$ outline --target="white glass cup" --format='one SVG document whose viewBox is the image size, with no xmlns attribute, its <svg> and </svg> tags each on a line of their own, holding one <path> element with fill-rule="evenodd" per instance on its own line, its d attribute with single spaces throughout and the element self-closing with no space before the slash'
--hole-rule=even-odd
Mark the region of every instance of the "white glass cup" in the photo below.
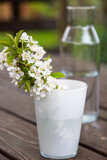
<svg viewBox="0 0 107 160">
<path fill-rule="evenodd" d="M 47 158 L 62 159 L 68 158 L 75 157 L 77 153 L 80 134 L 82 121 L 82 117 L 83 115 L 86 96 L 87 89 L 87 85 L 85 82 L 74 80 L 60 79 L 70 88 L 66 90 L 54 90 L 50 96 L 49 93 L 46 97 L 40 100 L 37 100 L 34 98 L 36 116 L 37 126 L 39 141 L 40 151 L 41 155 Z"/>
</svg>

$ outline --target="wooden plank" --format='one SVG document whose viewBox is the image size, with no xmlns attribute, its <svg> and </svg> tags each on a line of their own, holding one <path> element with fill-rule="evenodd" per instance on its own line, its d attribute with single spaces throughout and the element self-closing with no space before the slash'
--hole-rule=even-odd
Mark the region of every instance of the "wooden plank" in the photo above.
<svg viewBox="0 0 107 160">
<path fill-rule="evenodd" d="M 9 155 L 7 156 L 11 156 L 14 160 L 16 158 L 20 160 L 24 160 L 28 159 L 31 160 L 35 160 L 35 156 L 38 160 L 40 158 L 39 151 L 38 142 L 37 137 L 36 126 L 33 125 L 19 119 L 9 115 L 3 112 L 0 112 L 0 150 L 3 151 Z"/>
<path fill-rule="evenodd" d="M 103 77 L 103 79 L 101 79 L 107 81 L 107 65 L 103 64 L 101 64 L 100 73 L 101 77 Z"/>
<path fill-rule="evenodd" d="M 78 160 L 82 159 L 83 160 L 104 160 L 102 159 L 107 160 L 106 157 L 104 157 L 98 154 L 83 147 L 79 146 L 79 148 L 78 153 L 76 157 L 71 159 L 72 160 L 73 159 L 74 160 Z"/>
<path fill-rule="evenodd" d="M 21 93 L 15 92 L 8 89 L 3 90 L 5 89 L 2 86 L 2 88 L 0 87 L 1 92 L 0 93 L 3 93 L 0 96 L 0 102 L 3 107 L 9 110 L 10 110 L 10 111 L 15 113 L 20 116 L 24 117 L 24 118 L 29 120 L 35 123 L 35 117 L 34 110 L 33 101 L 30 96 L 25 95 Z M 105 142 L 104 140 L 104 144 L 101 142 L 103 142 L 103 138 L 106 132 L 107 132 L 107 128 L 102 129 L 104 128 L 102 127 L 105 127 L 106 123 L 107 122 L 99 121 L 99 120 L 91 124 L 85 125 L 84 126 L 86 127 L 83 127 L 83 133 L 82 131 L 83 135 L 84 135 L 85 132 L 86 134 L 86 129 L 88 128 L 86 136 L 90 137 L 90 131 L 93 130 L 93 132 L 91 133 L 97 133 L 95 134 L 99 135 L 99 130 L 95 128 L 97 127 L 95 126 L 99 126 L 100 132 L 100 136 L 101 134 L 102 138 L 100 137 L 98 137 L 93 134 L 92 135 L 94 140 L 95 141 L 97 142 L 98 141 L 94 147 L 95 148 L 99 149 L 99 145 L 97 144 L 100 144 L 105 146 Z M 89 143 L 87 143 L 87 137 L 85 137 L 86 138 L 80 141 L 83 143 L 88 144 L 89 146 L 94 146 L 93 145 L 92 141 L 89 145 Z M 100 117 L 106 118 L 105 117 L 107 114 L 107 112 L 101 110 L 102 112 L 100 115 Z M 102 146 L 101 148 L 103 153 L 103 150 L 105 153 L 105 148 L 104 151 Z M 15 106 L 12 105 L 15 104 Z M 84 136 L 81 136 L 83 137 L 84 137 Z M 97 125 L 94 125 L 95 124 Z"/>
<path fill-rule="evenodd" d="M 100 109 L 99 112 L 99 118 L 101 118 L 107 121 L 107 111 Z"/>
<path fill-rule="evenodd" d="M 18 92 L 16 92 L 7 88 L 5 88 L 1 86 L 0 87 L 0 107 L 7 109 L 7 110 L 12 112 L 31 121 L 35 122 L 34 106 L 33 99 L 33 98 L 28 95 Z"/>
<path fill-rule="evenodd" d="M 100 88 L 100 102 L 101 108 L 105 108 L 107 111 L 107 79 L 106 81 L 102 78 L 104 77 L 101 77 Z"/>
<path fill-rule="evenodd" d="M 36 126 L 22 120 L 6 113 L 0 111 L 0 150 L 1 150 L 9 156 L 11 156 L 11 159 L 23 160 L 27 160 L 27 159 L 31 160 L 35 160 L 35 158 L 38 160 L 42 158 L 43 160 L 47 160 L 46 159 L 40 156 L 39 151 L 38 141 L 37 132 Z M 75 160 L 97 160 L 105 160 L 107 159 L 99 154 L 98 154 L 85 148 L 80 146 L 78 154 Z"/>
<path fill-rule="evenodd" d="M 31 2 L 29 1 L 34 2 L 32 1 L 39 2 L 37 1 L 42 2 L 50 2 L 52 0 L 18 0 L 19 2 L 23 2 L 23 1 L 27 2 Z M 17 2 L 17 0 L 9 0 L 11 2 Z M 7 0 L 0 0 L 0 2 L 2 2 L 7 1 Z"/>
<path fill-rule="evenodd" d="M 35 122 L 35 116 L 34 112 L 33 101 L 30 96 L 25 95 L 21 93 L 12 91 L 8 89 L 5 89 L 4 91 L 4 87 L 0 87 L 0 104 L 5 108 L 19 115 L 20 117 L 20 115 L 26 119 L 30 120 L 34 122 Z M 93 148 L 97 149 L 99 152 L 99 148 L 100 149 L 102 153 L 106 153 L 107 137 L 107 128 L 106 121 L 97 120 L 96 122 L 89 124 L 87 124 L 83 125 L 82 134 L 81 143 L 85 144 L 89 146 L 93 146 Z M 105 111 L 101 111 L 104 112 L 100 114 L 102 114 L 102 116 L 104 119 L 103 115 L 106 116 L 107 114 L 107 112 Z M 15 104 L 15 106 L 12 105 Z M 88 139 L 89 141 L 86 140 Z M 100 116 L 101 118 L 101 115 Z M 94 134 L 91 134 L 92 133 Z"/>
<path fill-rule="evenodd" d="M 1 154 L 0 155 L 0 160 L 9 160 L 9 159 Z"/>
<path fill-rule="evenodd" d="M 6 22 L 0 22 L 0 31 L 6 31 L 4 30 L 8 31 L 6 30 L 10 31 L 8 30 L 12 31 L 16 31 L 17 29 L 17 31 L 22 29 L 26 30 L 35 29 L 55 29 L 56 27 L 56 22 L 55 20 L 47 19 L 40 19 L 42 20 L 37 19 L 39 20 L 29 21 L 23 21 L 17 20 Z"/>
<path fill-rule="evenodd" d="M 98 151 L 99 152 L 103 152 L 101 153 L 107 156 L 107 122 L 102 120 L 99 120 L 98 118 L 98 120 L 92 123 L 88 124 L 84 124 L 82 128 L 81 138 L 80 141 L 81 143 L 86 145 L 87 146 L 92 148 Z"/>
<path fill-rule="evenodd" d="M 100 73 L 100 105 L 107 109 L 107 97 L 106 99 L 107 95 L 107 65 L 102 64 L 101 66 Z"/>
<path fill-rule="evenodd" d="M 0 81 L 1 82 L 0 87 L 0 107 L 1 107 L 9 111 L 10 112 L 17 114 L 17 115 L 29 120 L 33 122 L 34 124 L 35 122 L 34 105 L 33 101 L 33 97 L 30 97 L 29 94 L 24 94 L 24 92 L 25 91 L 21 90 L 22 91 L 21 93 L 19 88 L 18 90 L 18 88 L 13 86 L 13 84 L 11 84 L 8 82 Z M 107 120 L 107 111 L 100 109 L 99 116 L 101 118 Z M 9 86 L 9 85 L 11 85 L 10 89 Z"/>
<path fill-rule="evenodd" d="M 0 70 L 0 79 L 2 79 L 9 82 L 11 81 L 9 77 L 8 73 L 6 69 L 2 70 Z"/>
</svg>

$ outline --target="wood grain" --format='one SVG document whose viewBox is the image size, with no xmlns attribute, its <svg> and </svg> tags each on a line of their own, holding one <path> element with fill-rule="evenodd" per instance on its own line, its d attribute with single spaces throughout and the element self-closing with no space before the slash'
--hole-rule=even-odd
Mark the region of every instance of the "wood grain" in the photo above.
<svg viewBox="0 0 107 160">
<path fill-rule="evenodd" d="M 7 87 L 5 88 L 1 86 L 0 87 L 0 105 L 1 107 L 6 109 L 16 114 L 25 118 L 26 119 L 30 120 L 35 121 L 34 109 L 33 98 L 28 95 L 23 94 L 19 92 L 17 92 L 7 88 Z"/>
<path fill-rule="evenodd" d="M 101 109 L 102 107 L 105 108 L 107 111 L 107 80 L 105 81 L 101 80 L 100 87 L 100 101 Z"/>
<path fill-rule="evenodd" d="M 0 154 L 0 160 L 10 160 L 8 158 Z"/>
<path fill-rule="evenodd" d="M 20 119 L 8 114 L 1 111 L 0 112 L 0 152 L 1 150 L 3 151 L 9 154 L 7 155 L 13 157 L 10 159 L 15 160 L 13 159 L 22 160 L 46 160 L 46 158 L 41 157 L 39 153 L 39 147 L 38 142 L 37 131 L 36 126 L 33 125 Z M 106 158 L 96 153 L 84 148 L 80 146 L 78 154 L 75 160 L 97 160 L 106 160 Z"/>
<path fill-rule="evenodd" d="M 16 114 L 35 123 L 35 119 L 34 108 L 33 98 L 28 95 L 30 94 L 24 94 L 16 90 L 12 90 L 11 88 L 7 87 L 6 83 L 5 82 L 5 87 L 0 85 L 0 106 L 3 108 Z M 99 112 L 99 117 L 103 118 L 107 120 L 107 111 L 100 109 Z"/>
<path fill-rule="evenodd" d="M 99 120 L 98 118 L 98 120 L 92 123 L 88 124 L 84 124 L 82 128 L 81 138 L 80 141 L 81 143 L 86 145 L 87 146 L 92 148 L 98 151 L 99 152 L 103 152 L 101 153 L 107 156 L 107 122 L 102 120 Z"/>
<path fill-rule="evenodd" d="M 107 111 L 105 110 L 99 109 L 99 118 L 103 119 L 107 121 Z"/>
<path fill-rule="evenodd" d="M 75 160 L 80 160 L 80 156 L 82 160 L 106 160 L 106 158 L 92 151 L 88 150 L 87 149 L 83 147 L 79 147 L 78 153 L 76 157 L 71 159 L 72 160 L 72 159 Z"/>
<path fill-rule="evenodd" d="M 16 92 L 12 90 L 4 88 L 5 87 L 0 87 L 1 92 L 0 93 L 0 102 L 1 106 L 11 111 L 12 112 L 16 113 L 16 114 L 25 118 L 35 123 L 35 116 L 34 111 L 33 100 L 30 96 L 23 94 L 19 92 Z M 106 153 L 106 148 L 102 148 L 105 147 L 107 144 L 103 139 L 104 138 L 101 139 L 101 137 L 95 135 L 98 135 L 99 135 L 99 131 L 101 136 L 104 137 L 105 137 L 105 133 L 107 133 L 107 127 L 105 127 L 107 123 L 99 120 L 91 124 L 85 125 L 84 126 L 86 127 L 83 127 L 83 135 L 81 141 L 81 143 L 85 144 L 89 146 L 94 146 L 92 147 L 98 150 L 100 149 L 101 151 L 101 152 Z M 104 118 L 104 120 L 106 116 L 107 118 L 107 112 L 102 110 L 99 111 L 102 111 L 100 117 Z M 91 138 L 92 140 L 89 144 L 87 141 L 87 137 Z M 94 139 L 95 145 L 93 145 L 93 139 Z M 95 133 L 97 134 L 92 134 L 92 136 L 91 137 L 91 133 Z M 96 128 L 96 126 L 99 126 L 99 128 Z M 93 131 L 90 133 L 91 129 Z M 100 148 L 100 144 L 102 147 Z M 15 105 L 15 106 L 13 105 L 14 103 Z M 86 134 L 87 136 L 84 135 Z M 94 128 L 93 126 L 94 124 Z M 87 129 L 87 133 L 86 131 Z"/>
<path fill-rule="evenodd" d="M 7 153 L 12 156 L 13 159 L 26 160 L 35 160 L 35 156 L 38 160 L 40 159 L 38 143 L 36 127 L 33 125 L 24 121 L 9 115 L 3 112 L 0 112 L 0 150 L 1 150 Z"/>
</svg>

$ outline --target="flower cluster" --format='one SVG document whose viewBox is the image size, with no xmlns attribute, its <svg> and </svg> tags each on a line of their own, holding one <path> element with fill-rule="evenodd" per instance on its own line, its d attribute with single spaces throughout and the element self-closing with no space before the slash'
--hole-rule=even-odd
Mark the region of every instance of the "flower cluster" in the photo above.
<svg viewBox="0 0 107 160">
<path fill-rule="evenodd" d="M 3 70 L 5 66 L 6 68 L 7 66 L 7 70 L 9 73 L 10 78 L 12 78 L 12 83 L 20 88 L 20 87 L 24 87 L 23 88 L 26 92 L 29 91 L 31 96 L 36 96 L 37 100 L 46 96 L 47 92 L 51 93 L 52 90 L 57 89 L 66 89 L 66 86 L 57 80 L 56 78 L 59 78 L 64 76 L 63 74 L 59 72 L 55 73 L 52 73 L 52 67 L 50 64 L 52 60 L 49 55 L 47 58 L 44 58 L 45 53 L 46 53 L 43 48 L 38 43 L 38 42 L 33 40 L 32 36 L 27 35 L 27 33 L 21 30 L 17 33 L 15 38 L 11 37 L 13 36 L 9 34 L 6 35 L 11 39 L 11 44 L 7 42 L 1 41 L 0 42 L 2 44 L 6 46 L 0 54 L 0 69 Z"/>
</svg>

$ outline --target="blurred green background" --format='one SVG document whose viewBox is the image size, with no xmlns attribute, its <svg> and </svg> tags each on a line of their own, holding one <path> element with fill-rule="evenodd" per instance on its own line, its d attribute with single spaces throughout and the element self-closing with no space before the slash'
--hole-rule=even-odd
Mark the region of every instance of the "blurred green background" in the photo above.
<svg viewBox="0 0 107 160">
<path fill-rule="evenodd" d="M 101 43 L 101 62 L 107 64 L 107 0 L 59 0 L 41 1 L 32 1 L 28 0 L 30 1 L 22 1 L 18 2 L 19 8 L 18 18 L 20 22 L 24 22 L 28 21 L 30 24 L 30 21 L 35 22 L 39 20 L 41 20 L 41 21 L 46 19 L 55 21 L 56 25 L 56 27 L 45 29 L 39 29 L 34 28 L 30 29 L 29 28 L 25 30 L 28 34 L 33 36 L 35 40 L 38 40 L 40 45 L 44 46 L 44 50 L 58 52 L 60 41 L 60 39 L 66 24 L 66 7 L 67 5 L 76 6 L 88 6 L 92 5 L 96 6 L 95 23 L 95 27 L 100 39 Z M 0 2 L 0 23 L 4 22 L 15 21 L 17 20 L 12 9 L 12 1 L 3 1 L 5 2 Z M 7 39 L 5 35 L 5 32 L 13 33 L 14 35 L 15 31 L 11 30 L 0 30 L 0 39 Z M 2 46 L 0 46 L 0 49 L 2 49 Z"/>
</svg>

